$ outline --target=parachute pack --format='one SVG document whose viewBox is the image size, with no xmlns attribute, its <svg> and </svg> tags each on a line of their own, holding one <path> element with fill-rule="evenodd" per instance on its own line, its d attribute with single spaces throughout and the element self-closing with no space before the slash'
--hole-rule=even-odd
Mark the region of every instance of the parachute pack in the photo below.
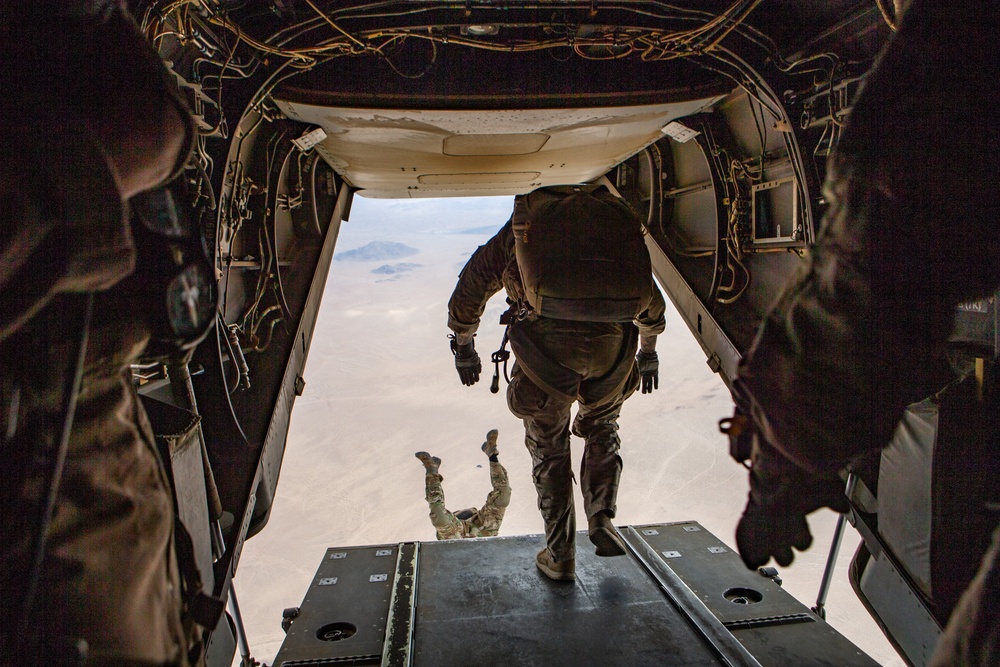
<svg viewBox="0 0 1000 667">
<path fill-rule="evenodd" d="M 652 295 L 651 263 L 643 237 L 641 223 L 628 206 L 602 185 L 575 185 L 543 188 L 515 198 L 512 226 L 515 239 L 515 252 L 527 302 L 537 314 L 550 318 L 583 321 L 622 322 L 630 321 L 647 308 Z"/>
</svg>

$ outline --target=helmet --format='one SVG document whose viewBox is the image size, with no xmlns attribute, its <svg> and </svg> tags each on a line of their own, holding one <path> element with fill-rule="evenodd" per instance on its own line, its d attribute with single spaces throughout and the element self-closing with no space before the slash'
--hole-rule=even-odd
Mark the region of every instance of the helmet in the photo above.
<svg viewBox="0 0 1000 667">
<path fill-rule="evenodd" d="M 478 510 L 474 508 L 467 508 L 455 513 L 456 518 L 460 520 L 467 520 L 473 518 L 477 514 Z"/>
</svg>

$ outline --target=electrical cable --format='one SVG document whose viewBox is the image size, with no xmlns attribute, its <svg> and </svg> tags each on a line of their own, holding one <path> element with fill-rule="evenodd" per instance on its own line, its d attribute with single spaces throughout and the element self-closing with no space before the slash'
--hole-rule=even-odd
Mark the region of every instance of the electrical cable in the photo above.
<svg viewBox="0 0 1000 667">
<path fill-rule="evenodd" d="M 223 205 L 220 207 L 216 225 L 216 255 L 221 261 L 222 257 L 222 228 L 224 224 L 228 231 L 229 256 L 226 261 L 225 283 L 227 287 L 223 293 L 223 300 L 222 309 L 223 313 L 228 312 L 228 287 L 231 273 L 232 259 L 232 244 L 239 229 L 240 224 L 231 222 L 232 217 L 228 212 L 226 201 L 227 195 L 222 192 L 222 199 Z M 240 135 L 234 153 L 236 157 L 229 167 L 234 171 L 233 186 L 235 189 L 237 181 L 236 173 L 242 171 L 241 155 L 243 142 L 259 127 L 265 117 L 261 113 L 248 131 Z M 229 205 L 235 206 L 235 198 L 230 190 Z"/>
<path fill-rule="evenodd" d="M 812 57 L 791 63 L 784 61 L 774 41 L 744 21 L 762 0 L 738 0 L 721 12 L 715 13 L 678 7 L 667 3 L 649 2 L 660 11 L 649 10 L 630 4 L 609 4 L 601 8 L 675 21 L 700 21 L 696 27 L 664 33 L 660 30 L 647 28 L 620 29 L 595 41 L 570 35 L 553 40 L 536 40 L 513 43 L 471 39 L 464 36 L 435 32 L 431 25 L 389 29 L 372 29 L 354 34 L 342 27 L 341 21 L 408 16 L 454 8 L 450 3 L 427 4 L 418 8 L 408 7 L 404 10 L 381 10 L 400 6 L 398 2 L 377 2 L 359 6 L 321 10 L 312 0 L 306 1 L 317 15 L 280 30 L 263 40 L 254 38 L 224 15 L 210 11 L 208 21 L 229 31 L 256 50 L 290 59 L 293 67 L 307 69 L 328 58 L 374 51 L 378 53 L 395 40 L 410 37 L 485 49 L 517 52 L 570 46 L 583 58 L 596 58 L 581 49 L 587 46 L 630 47 L 627 53 L 595 57 L 601 59 L 622 57 L 639 49 L 644 59 L 652 60 L 705 54 L 715 51 L 726 37 L 735 32 L 751 43 L 766 51 L 779 68 L 785 71 L 810 61 Z M 336 36 L 325 40 L 315 40 L 304 46 L 294 47 L 288 46 L 320 27 L 331 28 Z M 186 4 L 186 0 L 170 6 L 171 10 Z M 382 44 L 374 45 L 372 41 L 388 37 Z M 535 7 L 534 3 L 524 3 L 524 9 Z M 411 76 L 400 72 L 394 64 L 389 65 L 403 76 Z M 590 3 L 577 3 L 581 7 Z"/>
<path fill-rule="evenodd" d="M 793 171 L 795 182 L 795 186 L 798 192 L 799 210 L 801 225 L 806 232 L 803 239 L 806 244 L 810 241 L 807 237 L 812 226 L 812 216 L 811 207 L 807 206 L 805 170 L 796 140 L 795 134 L 790 132 L 781 132 L 783 143 Z M 780 113 L 772 109 L 764 103 L 760 95 L 754 93 L 746 87 L 750 86 L 767 94 L 767 98 L 777 101 L 775 96 L 765 81 L 761 80 L 753 82 L 748 81 L 744 87 L 756 100 L 762 104 L 762 108 L 768 110 L 775 120 L 790 124 L 792 122 L 785 115 L 783 111 L 784 107 L 779 104 Z M 754 71 L 749 65 L 738 56 L 721 46 L 718 51 L 724 54 L 724 59 L 717 53 L 712 54 L 717 60 L 737 69 L 741 73 Z M 729 61 L 725 58 L 732 59 L 735 63 Z"/>
<path fill-rule="evenodd" d="M 288 321 L 294 320 L 285 297 L 281 277 L 277 244 L 277 222 L 273 214 L 271 220 L 275 227 L 275 232 L 273 240 L 267 228 L 268 221 L 264 220 L 261 226 L 268 242 L 268 246 L 272 254 L 275 282 L 278 301 L 282 308 L 284 314 Z M 278 137 L 273 146 L 273 151 L 269 157 L 267 171 L 268 175 L 267 192 L 269 197 L 272 190 L 270 179 L 273 172 L 273 161 L 282 142 L 288 134 L 286 129 Z"/>
<path fill-rule="evenodd" d="M 894 10 L 891 10 L 887 4 L 886 0 L 875 0 L 878 8 L 882 16 L 886 23 L 893 32 L 898 31 L 898 23 L 894 15 L 895 14 Z"/>
<path fill-rule="evenodd" d="M 736 266 L 741 270 L 746 280 L 742 288 L 734 295 L 728 298 L 716 297 L 716 301 L 723 304 L 731 304 L 741 298 L 751 282 L 751 273 L 742 262 L 743 254 L 741 222 L 746 215 L 741 213 L 740 204 L 746 200 L 739 187 L 739 179 L 752 182 L 757 178 L 748 171 L 745 164 L 734 159 L 730 161 L 729 175 L 734 187 L 735 195 L 730 204 L 731 213 L 727 230 L 726 243 L 727 251 L 726 265 L 732 276 L 732 280 L 729 285 L 719 285 L 718 292 L 735 292 L 737 277 Z"/>
<path fill-rule="evenodd" d="M 228 382 L 225 376 L 225 368 L 222 353 L 222 345 L 220 336 L 225 337 L 226 325 L 221 313 L 219 313 L 219 323 L 221 326 L 216 325 L 217 339 L 217 349 L 220 374 L 223 383 L 224 393 L 234 425 L 239 433 L 245 444 L 249 445 L 249 441 L 244 432 L 235 411 L 228 388 Z"/>
<path fill-rule="evenodd" d="M 261 237 L 265 232 L 262 225 L 258 230 L 258 248 L 260 256 L 260 266 L 258 271 L 257 282 L 254 294 L 254 299 L 244 312 L 239 325 L 233 325 L 238 326 L 239 330 L 245 333 L 250 330 L 255 319 L 257 310 L 264 295 L 269 277 L 272 258 L 268 251 L 265 251 L 265 245 L 264 241 Z M 265 265 L 265 256 L 268 262 Z M 248 319 L 251 324 L 248 326 Z"/>
<path fill-rule="evenodd" d="M 648 210 L 645 224 L 643 228 L 643 235 L 645 236 L 652 225 L 654 208 L 659 204 L 656 198 L 658 194 L 658 186 L 661 186 L 661 180 L 657 176 L 657 171 L 652 152 L 648 147 L 641 152 L 646 157 L 647 170 L 649 175 Z"/>
<path fill-rule="evenodd" d="M 229 358 L 237 372 L 235 383 L 230 387 L 229 383 L 225 376 L 225 369 L 223 365 L 222 369 L 223 379 L 228 389 L 228 394 L 233 394 L 239 386 L 240 378 L 240 373 L 238 368 L 236 368 L 236 357 L 234 349 L 228 335 L 223 335 L 222 340 L 226 345 Z M 220 310 L 217 313 L 217 328 L 222 326 L 222 330 L 229 331 Z"/>
<path fill-rule="evenodd" d="M 273 305 L 264 310 L 254 327 L 251 334 L 252 339 L 257 341 L 252 349 L 256 352 L 261 353 L 265 352 L 269 347 L 273 339 L 274 328 L 280 323 L 285 322 L 281 316 L 281 306 L 277 305 Z M 266 339 L 262 342 L 256 332 L 272 312 L 276 312 L 280 314 L 268 323 Z"/>
<path fill-rule="evenodd" d="M 338 26 L 332 19 L 320 10 L 316 6 L 312 0 L 305 0 L 306 3 L 322 18 L 332 27 L 337 31 L 341 33 L 349 39 L 354 42 L 364 50 L 367 46 L 361 42 Z"/>
<path fill-rule="evenodd" d="M 430 72 L 437 60 L 438 53 L 437 42 L 431 41 L 432 53 L 430 60 L 423 70 L 417 74 L 412 75 L 404 73 L 396 66 L 388 55 L 381 52 L 388 43 L 382 45 L 378 50 L 379 54 L 382 55 L 383 59 L 395 73 L 404 78 L 413 80 L 421 78 Z M 405 37 L 400 40 L 400 43 L 405 42 Z"/>
<path fill-rule="evenodd" d="M 235 34 L 255 49 L 290 59 L 295 67 L 312 68 L 320 59 L 374 51 L 379 54 L 389 44 L 401 38 L 411 37 L 490 50 L 519 52 L 570 46 L 582 57 L 596 59 L 610 59 L 604 56 L 596 57 L 581 51 L 581 47 L 629 47 L 629 51 L 611 57 L 624 57 L 635 50 L 635 41 L 645 41 L 644 58 L 653 59 L 698 55 L 712 51 L 732 32 L 743 26 L 744 20 L 762 0 L 738 0 L 720 14 L 681 9 L 664 3 L 659 5 L 673 13 L 663 14 L 640 11 L 630 6 L 609 6 L 609 8 L 632 12 L 638 15 L 661 16 L 681 20 L 707 19 L 700 26 L 665 34 L 653 29 L 621 29 L 596 40 L 570 35 L 552 40 L 536 40 L 511 43 L 502 43 L 434 32 L 431 26 L 367 30 L 357 35 L 350 33 L 331 18 L 336 15 L 341 20 L 408 15 L 438 9 L 432 6 L 393 12 L 364 13 L 357 10 L 393 5 L 395 3 L 374 3 L 369 5 L 325 12 L 319 9 L 311 0 L 306 0 L 318 16 L 285 28 L 262 41 L 251 37 L 240 27 L 223 16 L 213 13 L 208 20 Z M 288 47 L 290 43 L 323 25 L 333 28 L 337 36 L 323 41 L 317 40 L 306 46 Z M 376 47 L 371 42 L 385 37 L 389 39 Z M 754 37 L 741 31 L 741 35 L 753 41 Z M 446 3 L 439 8 L 449 8 Z"/>
<path fill-rule="evenodd" d="M 761 118 L 758 120 L 754 99 L 748 95 L 747 100 L 757 131 L 760 144 L 760 156 L 762 163 L 766 152 L 766 141 L 767 129 L 766 122 L 763 117 L 763 109 L 761 109 Z"/>
<path fill-rule="evenodd" d="M 213 211 L 217 209 L 217 203 L 211 179 L 204 166 L 199 160 L 193 160 L 194 165 L 199 175 L 202 184 L 207 185 L 208 209 Z M 200 198 L 201 194 L 201 185 L 200 185 L 196 196 Z"/>
</svg>

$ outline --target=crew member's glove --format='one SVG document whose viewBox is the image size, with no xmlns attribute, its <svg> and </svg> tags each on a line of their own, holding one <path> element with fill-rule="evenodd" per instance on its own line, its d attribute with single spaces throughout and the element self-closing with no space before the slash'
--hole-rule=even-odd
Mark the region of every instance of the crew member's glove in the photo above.
<svg viewBox="0 0 1000 667">
<path fill-rule="evenodd" d="M 649 393 L 658 388 L 658 357 L 656 352 L 644 352 L 640 351 L 636 357 L 637 366 L 640 374 L 640 379 L 641 393 L 645 394 Z"/>
<path fill-rule="evenodd" d="M 845 492 L 845 484 L 839 477 L 821 478 L 812 475 L 785 458 L 780 452 L 758 440 L 755 447 L 751 471 L 749 500 L 737 527 L 736 538 L 739 552 L 747 567 L 754 569 L 764 565 L 773 557 L 780 566 L 787 566 L 794 560 L 793 548 L 803 551 L 811 545 L 812 538 L 805 516 L 822 507 L 828 507 L 842 513 L 849 511 L 850 507 Z"/>
<path fill-rule="evenodd" d="M 463 385 L 470 386 L 478 382 L 482 370 L 480 358 L 474 347 L 474 341 L 471 341 L 467 344 L 459 345 L 453 336 L 450 343 L 452 352 L 455 357 L 455 365 Z"/>
</svg>

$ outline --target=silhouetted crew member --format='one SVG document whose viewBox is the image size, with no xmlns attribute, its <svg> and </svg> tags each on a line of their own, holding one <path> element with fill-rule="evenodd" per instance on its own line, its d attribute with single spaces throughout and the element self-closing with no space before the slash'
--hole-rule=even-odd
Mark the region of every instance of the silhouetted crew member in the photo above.
<svg viewBox="0 0 1000 667">
<path fill-rule="evenodd" d="M 174 548 L 174 510 L 171 490 L 129 372 L 151 336 L 144 307 L 124 279 L 136 268 L 137 254 L 125 199 L 169 180 L 186 162 L 195 134 L 192 120 L 176 89 L 175 80 L 118 0 L 62 0 L 58 2 L 5 3 L 0 49 L 9 83 L 0 102 L 5 159 L 0 162 L 0 214 L 2 266 L 0 276 L 0 450 L 4 472 L 0 500 L 0 586 L 5 599 L 0 618 L 0 664 L 57 664 L 75 664 L 74 649 L 89 665 L 122 664 L 188 665 L 193 628 L 185 619 L 183 585 Z M 46 531 L 42 517 L 50 486 L 59 488 Z M 56 453 L 71 422 L 64 466 L 59 477 Z"/>
<path fill-rule="evenodd" d="M 525 423 L 525 441 L 533 461 L 533 477 L 545 526 L 546 546 L 536 557 L 537 568 L 554 580 L 575 580 L 575 520 L 570 439 L 570 413 L 574 401 L 579 405 L 572 432 L 586 441 L 581 468 L 581 483 L 591 538 L 599 556 L 623 555 L 626 549 L 610 520 L 615 516 L 617 490 L 622 464 L 617 422 L 623 402 L 641 385 L 646 394 L 658 385 L 658 361 L 655 350 L 656 335 L 664 330 L 665 303 L 653 280 L 638 218 L 602 184 L 547 187 L 516 197 L 511 220 L 468 260 L 450 300 L 448 326 L 454 333 L 452 346 L 461 380 L 467 386 L 479 381 L 480 365 L 473 338 L 488 300 L 503 287 L 515 314 L 508 335 L 516 359 L 507 392 L 508 408 Z"/>
<path fill-rule="evenodd" d="M 414 455 L 424 464 L 426 471 L 425 481 L 426 497 L 430 510 L 431 521 L 437 531 L 437 540 L 495 536 L 499 532 L 506 509 L 510 501 L 510 488 L 506 469 L 499 463 L 497 444 L 498 431 L 494 429 L 488 432 L 486 442 L 482 444 L 482 449 L 489 459 L 492 490 L 489 494 L 484 505 L 480 509 L 470 508 L 454 513 L 447 510 L 442 485 L 443 477 L 439 474 L 440 459 L 422 451 Z"/>
<path fill-rule="evenodd" d="M 808 261 L 787 284 L 739 369 L 738 392 L 760 436 L 754 456 L 749 501 L 736 533 L 740 552 L 748 567 L 763 565 L 772 557 L 784 565 L 812 542 L 805 515 L 822 506 L 847 509 L 839 472 L 858 455 L 887 446 L 906 405 L 927 395 L 927 372 L 942 353 L 959 303 L 991 296 L 1000 286 L 1000 149 L 999 96 L 994 78 L 1000 66 L 997 38 L 1000 16 L 991 2 L 914 0 L 856 101 L 829 170 L 824 196 L 831 203 Z M 1000 665 L 1000 530 L 996 531 L 976 577 L 952 613 L 931 665 Z M 1000 452 L 1000 435 L 994 418 L 984 452 Z M 987 387 L 986 406 L 998 406 L 997 387 Z M 989 514 L 988 501 L 979 511 Z"/>
</svg>

